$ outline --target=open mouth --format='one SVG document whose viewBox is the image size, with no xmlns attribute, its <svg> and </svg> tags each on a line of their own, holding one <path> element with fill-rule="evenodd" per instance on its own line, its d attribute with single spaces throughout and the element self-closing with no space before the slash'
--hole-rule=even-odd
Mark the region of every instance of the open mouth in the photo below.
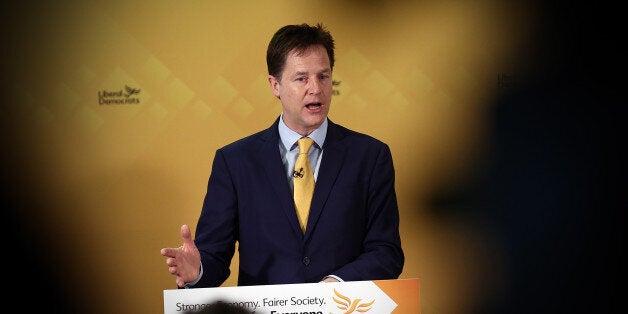
<svg viewBox="0 0 628 314">
<path fill-rule="evenodd" d="M 306 108 L 311 110 L 313 109 L 317 109 L 321 107 L 323 105 L 319 102 L 313 102 L 315 103 L 310 103 L 306 105 Z"/>
</svg>

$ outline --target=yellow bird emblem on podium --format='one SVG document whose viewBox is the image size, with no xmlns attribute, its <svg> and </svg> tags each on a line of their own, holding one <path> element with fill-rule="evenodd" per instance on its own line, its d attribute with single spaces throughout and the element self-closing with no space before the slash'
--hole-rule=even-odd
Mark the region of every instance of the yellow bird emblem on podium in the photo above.
<svg viewBox="0 0 628 314">
<path fill-rule="evenodd" d="M 333 296 L 333 299 L 336 303 L 338 309 L 345 311 L 343 314 L 347 314 L 356 312 L 363 313 L 368 311 L 372 308 L 370 306 L 376 301 L 373 300 L 369 302 L 365 302 L 361 303 L 362 299 L 356 299 L 352 300 L 346 296 L 345 296 L 340 293 L 334 288 L 334 294 L 337 296 Z"/>
</svg>

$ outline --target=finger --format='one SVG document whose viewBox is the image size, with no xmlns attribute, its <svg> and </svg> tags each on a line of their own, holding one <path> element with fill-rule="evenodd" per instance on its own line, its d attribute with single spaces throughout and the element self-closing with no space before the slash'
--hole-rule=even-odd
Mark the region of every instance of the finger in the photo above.
<svg viewBox="0 0 628 314">
<path fill-rule="evenodd" d="M 162 255 L 168 257 L 175 257 L 178 250 L 178 248 L 162 248 L 160 252 L 161 254 Z"/>
<path fill-rule="evenodd" d="M 173 267 L 171 266 L 176 266 L 176 262 L 174 261 L 177 261 L 173 258 L 168 258 L 166 261 L 166 263 L 167 265 Z"/>
<path fill-rule="evenodd" d="M 179 276 L 178 278 L 177 276 L 176 281 L 178 287 L 183 287 L 185 283 L 183 281 Z"/>
<path fill-rule="evenodd" d="M 182 238 L 186 239 L 191 237 L 191 233 L 190 229 L 188 225 L 185 224 L 181 226 L 180 233 Z"/>
<path fill-rule="evenodd" d="M 188 226 L 184 224 L 181 228 L 181 236 L 183 239 L 183 244 L 184 246 L 189 245 L 194 245 L 193 241 L 191 238 L 191 232 Z"/>
</svg>

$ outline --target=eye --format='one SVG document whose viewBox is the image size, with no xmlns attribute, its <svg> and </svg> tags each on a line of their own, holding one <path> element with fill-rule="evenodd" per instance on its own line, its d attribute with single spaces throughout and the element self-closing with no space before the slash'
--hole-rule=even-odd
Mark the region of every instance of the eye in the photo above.
<svg viewBox="0 0 628 314">
<path fill-rule="evenodd" d="M 294 80 L 301 82 L 302 82 L 306 81 L 306 77 L 298 77 Z"/>
<path fill-rule="evenodd" d="M 328 74 L 321 74 L 320 77 L 321 80 L 325 80 L 329 78 L 331 76 Z"/>
</svg>

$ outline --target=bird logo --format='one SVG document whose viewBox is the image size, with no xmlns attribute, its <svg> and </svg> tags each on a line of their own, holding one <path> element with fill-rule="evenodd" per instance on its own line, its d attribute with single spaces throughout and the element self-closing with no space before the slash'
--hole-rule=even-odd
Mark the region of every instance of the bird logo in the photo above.
<svg viewBox="0 0 628 314">
<path fill-rule="evenodd" d="M 368 302 L 362 302 L 361 303 L 362 299 L 356 299 L 352 300 L 348 297 L 343 295 L 334 289 L 335 296 L 332 297 L 337 304 L 337 308 L 344 311 L 343 314 L 347 314 L 357 312 L 362 313 L 367 312 L 371 309 L 371 305 L 374 304 L 375 300 Z"/>
<path fill-rule="evenodd" d="M 128 86 L 129 85 L 125 85 L 126 92 L 125 97 L 130 97 L 132 95 L 139 94 L 140 90 L 141 91 L 140 89 L 136 89 Z"/>
<path fill-rule="evenodd" d="M 299 171 L 293 171 L 293 177 L 296 178 L 302 178 L 304 176 L 303 171 L 304 169 L 301 167 Z"/>
</svg>

